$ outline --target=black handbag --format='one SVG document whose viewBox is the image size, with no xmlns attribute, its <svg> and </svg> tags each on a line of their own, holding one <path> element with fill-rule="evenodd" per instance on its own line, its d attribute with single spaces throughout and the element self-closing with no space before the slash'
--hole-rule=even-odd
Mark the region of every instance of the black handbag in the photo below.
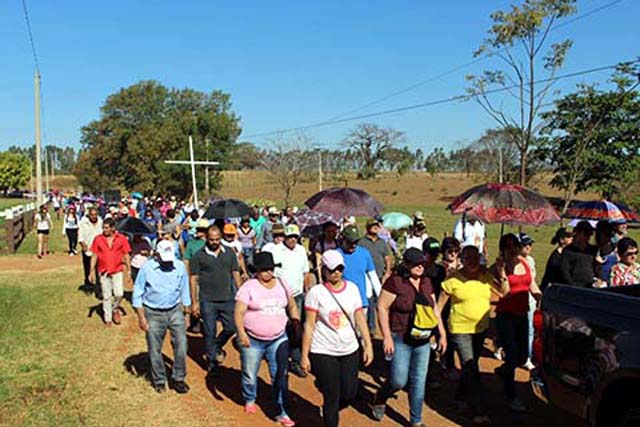
<svg viewBox="0 0 640 427">
<path fill-rule="evenodd" d="M 294 349 L 301 348 L 303 330 L 301 321 L 298 319 L 294 319 L 289 317 L 285 329 L 289 344 L 290 349 Z M 289 296 L 286 288 L 279 278 L 276 278 L 278 282 L 285 292 L 288 302 Z"/>
</svg>

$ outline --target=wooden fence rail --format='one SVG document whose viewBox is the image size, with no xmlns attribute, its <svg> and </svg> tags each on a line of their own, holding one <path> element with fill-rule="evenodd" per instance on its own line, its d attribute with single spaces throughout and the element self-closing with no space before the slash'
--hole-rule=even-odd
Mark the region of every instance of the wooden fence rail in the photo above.
<svg viewBox="0 0 640 427">
<path fill-rule="evenodd" d="M 22 205 L 5 210 L 2 214 L 4 218 L 6 234 L 6 251 L 11 254 L 16 252 L 28 233 L 32 230 L 35 211 L 35 203 L 30 203 L 25 205 Z"/>
</svg>

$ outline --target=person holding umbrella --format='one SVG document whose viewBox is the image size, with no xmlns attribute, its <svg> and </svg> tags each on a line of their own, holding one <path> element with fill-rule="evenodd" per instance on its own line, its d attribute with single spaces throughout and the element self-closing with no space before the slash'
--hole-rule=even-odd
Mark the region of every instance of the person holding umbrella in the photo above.
<svg viewBox="0 0 640 427">
<path fill-rule="evenodd" d="M 528 350 L 528 328 L 529 294 L 532 293 L 536 299 L 540 299 L 540 292 L 534 280 L 531 268 L 525 258 L 521 255 L 522 245 L 520 240 L 515 234 L 509 233 L 502 236 L 499 243 L 500 256 L 490 270 L 498 282 L 508 279 L 509 293 L 501 297 L 496 307 L 496 319 L 499 341 L 505 353 L 505 363 L 495 371 L 502 377 L 506 396 L 509 401 L 510 408 L 515 412 L 523 412 L 527 409 L 524 404 L 518 397 L 515 384 L 515 370 L 518 366 L 522 366 L 526 363 Z"/>
</svg>

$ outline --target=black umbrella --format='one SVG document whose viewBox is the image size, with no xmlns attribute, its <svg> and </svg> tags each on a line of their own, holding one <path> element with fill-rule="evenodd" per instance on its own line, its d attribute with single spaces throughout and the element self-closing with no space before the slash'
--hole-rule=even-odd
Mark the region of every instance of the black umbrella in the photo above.
<svg viewBox="0 0 640 427">
<path fill-rule="evenodd" d="M 117 224 L 117 229 L 119 232 L 133 234 L 148 234 L 153 233 L 153 230 L 145 223 L 139 219 L 134 217 L 126 217 Z"/>
<path fill-rule="evenodd" d="M 220 219 L 240 217 L 251 215 L 251 210 L 249 206 L 243 202 L 235 199 L 226 199 L 224 200 L 220 200 L 215 202 L 208 207 L 203 216 L 208 219 Z"/>
</svg>

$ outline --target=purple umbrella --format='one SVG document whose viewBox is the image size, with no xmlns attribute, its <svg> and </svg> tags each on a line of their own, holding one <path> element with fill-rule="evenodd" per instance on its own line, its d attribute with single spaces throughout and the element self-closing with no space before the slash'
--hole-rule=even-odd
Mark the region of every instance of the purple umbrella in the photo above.
<svg viewBox="0 0 640 427">
<path fill-rule="evenodd" d="M 308 207 L 315 211 L 329 214 L 335 218 L 343 218 L 347 216 L 360 216 L 373 217 L 382 213 L 384 207 L 369 194 L 362 190 L 346 187 L 340 188 L 333 188 L 319 192 L 308 199 L 305 203 Z"/>
</svg>

